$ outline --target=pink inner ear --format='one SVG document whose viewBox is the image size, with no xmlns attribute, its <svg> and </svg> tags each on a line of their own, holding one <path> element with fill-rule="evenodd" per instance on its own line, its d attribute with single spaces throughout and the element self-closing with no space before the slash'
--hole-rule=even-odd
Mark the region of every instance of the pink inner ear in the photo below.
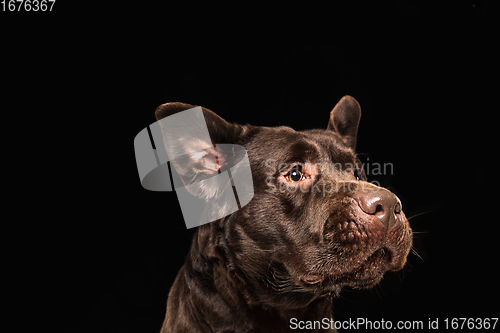
<svg viewBox="0 0 500 333">
<path fill-rule="evenodd" d="M 212 148 L 204 149 L 205 155 L 203 155 L 203 164 L 206 169 L 213 172 L 217 172 L 220 168 L 222 164 L 223 166 L 225 163 L 223 156 L 218 154 L 216 148 L 214 147 Z"/>
<path fill-rule="evenodd" d="M 196 162 L 201 163 L 203 167 L 206 171 L 213 172 L 217 172 L 221 166 L 225 164 L 225 161 L 223 156 L 217 153 L 215 146 L 201 140 L 197 140 L 189 143 L 191 148 L 188 153 L 193 161 Z M 192 149 L 195 148 L 196 150 Z"/>
</svg>

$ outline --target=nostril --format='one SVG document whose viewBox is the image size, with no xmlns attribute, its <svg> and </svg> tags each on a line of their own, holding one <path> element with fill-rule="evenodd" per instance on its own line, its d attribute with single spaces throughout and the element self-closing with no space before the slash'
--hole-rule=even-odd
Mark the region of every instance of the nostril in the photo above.
<svg viewBox="0 0 500 333">
<path fill-rule="evenodd" d="M 399 200 L 398 201 L 395 206 L 394 211 L 395 214 L 400 214 L 402 209 L 401 208 L 401 204 Z"/>
<path fill-rule="evenodd" d="M 380 216 L 384 214 L 384 209 L 382 205 L 383 204 L 379 204 L 376 206 L 375 213 L 372 215 L 375 215 Z"/>
</svg>

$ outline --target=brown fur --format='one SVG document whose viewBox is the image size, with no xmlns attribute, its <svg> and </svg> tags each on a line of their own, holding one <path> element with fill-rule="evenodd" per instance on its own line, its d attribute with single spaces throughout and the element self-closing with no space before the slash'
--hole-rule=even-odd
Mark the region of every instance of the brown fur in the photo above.
<svg viewBox="0 0 500 333">
<path fill-rule="evenodd" d="M 254 197 L 246 206 L 229 216 L 198 228 L 185 264 L 179 272 L 169 294 L 166 317 L 161 332 L 290 332 L 290 318 L 302 320 L 319 320 L 333 317 L 331 298 L 337 295 L 342 287 L 369 288 L 377 284 L 386 271 L 402 269 L 412 243 L 412 233 L 404 213 L 397 213 L 393 224 L 384 225 L 371 215 L 361 212 L 357 197 L 361 187 L 370 193 L 386 190 L 364 181 L 364 175 L 354 151 L 360 112 L 359 104 L 351 97 L 345 96 L 332 111 L 327 130 L 296 131 L 287 127 L 272 128 L 230 124 L 207 109 L 203 110 L 213 142 L 238 144 L 245 147 L 250 161 L 254 185 Z M 159 107 L 156 114 L 159 119 L 194 106 L 180 103 L 168 103 Z M 300 183 L 289 182 L 286 172 L 294 165 L 301 164 L 308 176 Z M 335 169 L 327 168 L 333 164 L 340 166 Z"/>
</svg>

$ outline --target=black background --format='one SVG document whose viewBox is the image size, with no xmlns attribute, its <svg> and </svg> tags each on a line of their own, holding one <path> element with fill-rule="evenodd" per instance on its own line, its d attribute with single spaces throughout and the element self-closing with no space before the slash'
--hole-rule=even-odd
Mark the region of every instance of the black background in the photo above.
<svg viewBox="0 0 500 333">
<path fill-rule="evenodd" d="M 295 17 L 274 16 L 263 11 L 249 19 L 237 10 L 223 20 L 205 13 L 192 15 L 173 7 L 143 8 L 136 4 L 126 8 L 82 11 L 57 2 L 53 13 L 1 13 L 8 32 L 4 45 L 4 93 L 19 105 L 13 120 L 34 127 L 29 143 L 35 143 L 36 165 L 27 163 L 31 174 L 37 174 L 37 192 L 23 195 L 22 211 L 27 221 L 46 221 L 42 224 L 25 229 L 21 235 L 30 253 L 20 266 L 32 273 L 22 289 L 30 291 L 21 298 L 27 322 L 33 313 L 48 310 L 42 321 L 63 332 L 158 332 L 164 317 L 167 294 L 189 248 L 193 230 L 186 230 L 175 193 L 146 192 L 138 180 L 133 145 L 135 134 L 154 121 L 155 107 L 166 102 L 176 101 L 205 106 L 231 122 L 267 126 L 287 125 L 295 129 L 326 128 L 329 112 L 343 95 L 353 95 L 363 107 L 357 149 L 365 163 L 393 163 L 393 175 L 370 176 L 399 195 L 414 232 L 416 255 L 411 253 L 404 271 L 387 274 L 383 282 L 372 291 L 344 291 L 335 303 L 335 320 L 364 317 L 373 320 L 427 320 L 457 317 L 498 317 L 496 206 L 490 203 L 496 198 L 496 127 L 498 82 L 495 74 L 497 37 L 491 25 L 498 16 L 488 1 L 437 4 L 406 1 L 338 9 L 323 26 L 309 26 L 303 17 L 319 21 L 320 8 Z M 277 25 L 263 27 L 262 16 Z"/>
</svg>

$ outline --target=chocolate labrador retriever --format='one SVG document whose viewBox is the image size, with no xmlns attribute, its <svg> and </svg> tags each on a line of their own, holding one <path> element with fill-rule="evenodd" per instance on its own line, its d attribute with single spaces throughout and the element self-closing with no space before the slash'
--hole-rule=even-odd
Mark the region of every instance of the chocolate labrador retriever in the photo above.
<svg viewBox="0 0 500 333">
<path fill-rule="evenodd" d="M 213 143 L 241 144 L 247 151 L 253 179 L 254 195 L 249 203 L 234 213 L 216 221 L 198 227 L 185 263 L 179 272 L 169 294 L 166 315 L 161 332 L 294 332 L 291 322 L 318 322 L 332 317 L 332 298 L 339 294 L 342 287 L 369 288 L 379 283 L 386 271 L 398 271 L 404 266 L 412 243 L 412 233 L 398 197 L 389 191 L 366 181 L 365 174 L 355 152 L 357 130 L 361 112 L 358 102 L 350 96 L 344 96 L 331 112 L 326 130 L 296 131 L 288 127 L 264 127 L 230 124 L 208 109 L 202 109 Z M 155 116 L 158 120 L 194 106 L 181 103 L 166 103 L 157 108 Z M 314 332 L 335 331 L 333 327 L 315 327 L 307 331 Z M 211 172 L 199 164 L 199 172 Z M 225 157 L 219 156 L 218 163 L 223 163 Z"/>
</svg>

